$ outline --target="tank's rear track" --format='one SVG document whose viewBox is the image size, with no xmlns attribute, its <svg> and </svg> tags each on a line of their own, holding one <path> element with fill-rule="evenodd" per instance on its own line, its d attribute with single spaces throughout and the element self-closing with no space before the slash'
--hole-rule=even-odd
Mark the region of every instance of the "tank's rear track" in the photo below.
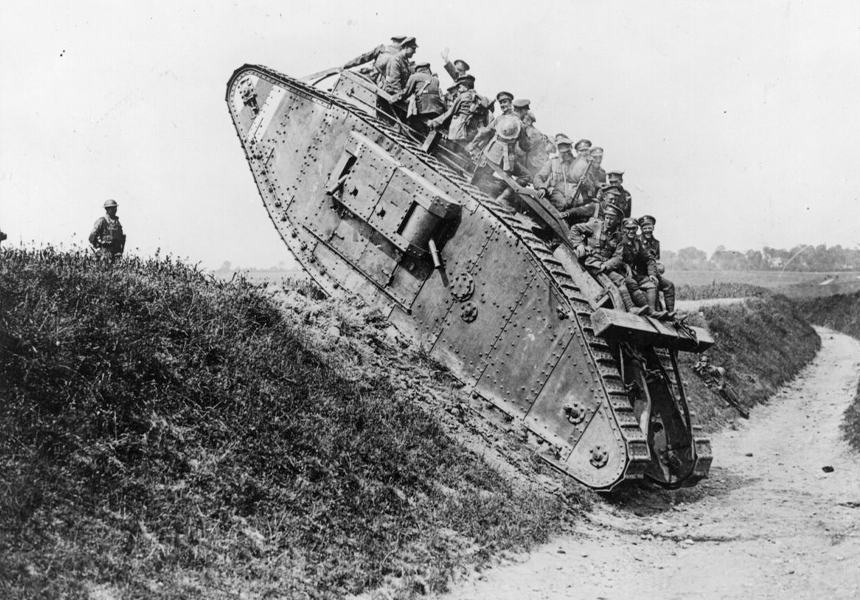
<svg viewBox="0 0 860 600">
<path fill-rule="evenodd" d="M 320 266 L 308 246 L 306 234 L 299 223 L 291 223 L 288 210 L 294 199 L 283 198 L 286 191 L 270 175 L 267 165 L 273 154 L 254 143 L 252 134 L 243 137 L 239 123 L 241 111 L 247 106 L 233 89 L 244 76 L 252 75 L 273 86 L 286 89 L 300 97 L 338 108 L 403 149 L 452 184 L 480 206 L 479 210 L 487 211 L 528 250 L 526 255 L 538 272 L 566 302 L 568 326 L 575 329 L 571 345 L 577 338 L 591 360 L 589 368 L 599 385 L 598 395 L 612 426 L 620 434 L 616 441 L 617 449 L 627 455 L 623 467 L 614 479 L 592 478 L 580 471 L 572 472 L 556 453 L 545 451 L 553 445 L 540 442 L 542 451 L 537 454 L 551 464 L 591 487 L 601 490 L 610 490 L 625 480 L 643 479 L 654 464 L 646 439 L 635 416 L 611 344 L 595 334 L 591 320 L 592 308 L 560 261 L 556 259 L 548 246 L 533 233 L 541 226 L 525 214 L 510 214 L 498 208 L 495 203 L 456 170 L 441 162 L 390 123 L 359 109 L 335 96 L 265 67 L 246 65 L 235 72 L 228 85 L 228 105 L 259 190 L 273 223 L 296 258 L 321 287 L 334 296 L 344 294 L 341 283 Z M 696 462 L 694 468 L 680 480 L 657 482 L 669 486 L 692 483 L 707 474 L 712 459 L 709 440 L 701 436 L 699 427 L 692 425 Z M 683 389 L 677 380 L 674 350 L 654 349 L 666 373 L 678 411 L 689 424 L 690 416 Z M 333 126 L 335 120 L 327 116 L 320 132 L 310 146 L 319 149 L 327 128 Z M 472 381 L 466 381 L 475 396 L 480 394 Z M 542 439 L 541 432 L 530 426 L 532 433 Z M 498 344 L 505 330 L 504 325 L 494 344 Z M 314 168 L 309 161 L 301 172 Z M 447 313 L 452 313 L 456 306 L 452 301 Z M 576 447 L 573 452 L 595 450 Z M 481 252 L 492 242 L 489 236 Z"/>
</svg>

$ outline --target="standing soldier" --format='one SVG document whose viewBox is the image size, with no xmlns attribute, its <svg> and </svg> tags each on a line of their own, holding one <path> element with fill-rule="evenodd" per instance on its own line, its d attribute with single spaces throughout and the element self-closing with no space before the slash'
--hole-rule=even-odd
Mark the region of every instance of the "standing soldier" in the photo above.
<svg viewBox="0 0 860 600">
<path fill-rule="evenodd" d="M 384 80 L 384 91 L 391 95 L 395 102 L 401 100 L 404 96 L 405 88 L 411 73 L 409 62 L 417 50 L 417 43 L 415 37 L 407 37 L 402 43 L 398 52 L 392 57 L 387 62 Z"/>
<path fill-rule="evenodd" d="M 470 69 L 469 65 L 466 61 L 459 59 L 456 60 L 452 63 L 448 58 L 448 49 L 447 47 L 441 55 L 444 62 L 443 66 L 446 71 L 455 82 L 462 76 L 467 74 Z"/>
<path fill-rule="evenodd" d="M 428 126 L 435 129 L 449 124 L 447 136 L 449 140 L 465 144 L 471 141 L 480 127 L 485 124 L 481 121 L 483 109 L 482 104 L 483 99 L 474 89 L 475 78 L 470 75 L 461 76 L 457 83 L 458 92 L 455 100 L 449 107 L 447 112 L 428 122 Z"/>
<path fill-rule="evenodd" d="M 371 50 L 345 63 L 341 68 L 347 69 L 359 66 L 374 60 L 373 70 L 370 74 L 372 79 L 376 81 L 382 81 L 385 75 L 388 60 L 400 50 L 400 45 L 406 38 L 406 36 L 396 36 L 391 38 L 392 44 L 387 45 L 382 44 Z"/>
<path fill-rule="evenodd" d="M 623 171 L 611 171 L 607 173 L 608 180 L 608 184 L 601 189 L 597 199 L 602 203 L 616 205 L 624 212 L 625 218 L 630 217 L 632 208 L 632 196 L 623 188 Z"/>
<path fill-rule="evenodd" d="M 506 183 L 497 177 L 490 163 L 522 182 L 527 175 L 516 161 L 515 148 L 524 142 L 523 124 L 515 115 L 502 115 L 494 121 L 495 125 L 481 130 L 469 148 L 472 153 L 478 155 L 477 166 L 473 178 L 474 184 L 504 207 L 512 211 L 518 210 L 514 199 L 514 192 Z M 478 138 L 489 131 L 491 139 L 480 149 L 484 140 Z"/>
<path fill-rule="evenodd" d="M 652 216 L 646 215 L 641 217 L 638 221 L 642 231 L 641 241 L 644 247 L 649 251 L 656 262 L 657 267 L 658 285 L 659 291 L 663 292 L 665 308 L 668 313 L 669 318 L 675 317 L 675 287 L 674 283 L 664 277 L 665 268 L 660 261 L 660 242 L 653 235 L 654 227 L 657 220 Z"/>
<path fill-rule="evenodd" d="M 116 200 L 110 199 L 103 204 L 107 215 L 101 217 L 97 220 L 89 237 L 89 242 L 95 250 L 105 258 L 114 260 L 123 254 L 126 238 L 116 213 L 118 206 Z"/>
<path fill-rule="evenodd" d="M 543 193 L 563 217 L 574 223 L 587 221 L 594 213 L 594 204 L 578 202 L 580 182 L 574 172 L 575 159 L 572 152 L 572 141 L 564 136 L 556 136 L 557 154 L 553 154 L 534 177 L 533 181 L 534 187 Z"/>
<path fill-rule="evenodd" d="M 437 117 L 447 110 L 441 96 L 438 77 L 431 73 L 429 61 L 416 64 L 416 72 L 408 79 L 404 94 L 408 99 L 407 116 L 410 126 L 424 131 L 426 121 Z"/>
</svg>

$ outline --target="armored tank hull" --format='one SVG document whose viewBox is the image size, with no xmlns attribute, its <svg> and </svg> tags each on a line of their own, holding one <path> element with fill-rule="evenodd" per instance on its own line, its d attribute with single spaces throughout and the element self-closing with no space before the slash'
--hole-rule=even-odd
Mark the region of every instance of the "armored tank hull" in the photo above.
<svg viewBox="0 0 860 600">
<path fill-rule="evenodd" d="M 549 208 L 523 193 L 528 209 L 514 213 L 499 206 L 470 182 L 470 159 L 431 135 L 424 139 L 404 126 L 382 92 L 358 75 L 345 70 L 329 92 L 261 66 L 246 65 L 236 71 L 228 83 L 227 104 L 263 202 L 278 233 L 304 269 L 330 296 L 358 296 L 380 309 L 389 321 L 448 368 L 473 394 L 520 423 L 541 459 L 593 489 L 610 490 L 627 480 L 647 478 L 668 487 L 691 484 L 707 474 L 712 457 L 709 444 L 692 422 L 676 360 L 677 351 L 700 352 L 713 343 L 707 331 L 668 324 L 614 309 L 613 298 L 577 262 Z"/>
</svg>

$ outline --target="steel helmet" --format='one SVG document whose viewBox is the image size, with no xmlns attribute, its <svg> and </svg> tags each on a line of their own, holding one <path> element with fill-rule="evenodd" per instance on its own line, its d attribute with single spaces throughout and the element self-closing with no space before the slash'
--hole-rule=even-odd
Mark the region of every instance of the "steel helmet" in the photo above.
<svg viewBox="0 0 860 600">
<path fill-rule="evenodd" d="M 114 208 L 118 206 L 117 202 L 113 199 L 109 199 L 104 202 L 104 208 L 114 207 Z"/>
<path fill-rule="evenodd" d="M 522 123 L 518 117 L 511 115 L 505 115 L 500 117 L 495 127 L 499 139 L 506 142 L 512 142 L 518 139 L 521 133 Z"/>
</svg>

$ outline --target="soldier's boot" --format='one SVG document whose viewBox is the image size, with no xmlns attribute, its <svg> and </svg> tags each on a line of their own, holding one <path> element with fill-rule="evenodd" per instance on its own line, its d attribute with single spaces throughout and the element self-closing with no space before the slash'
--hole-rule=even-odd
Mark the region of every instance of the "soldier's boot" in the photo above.
<svg viewBox="0 0 860 600">
<path fill-rule="evenodd" d="M 628 312 L 633 312 L 636 308 L 629 291 L 626 286 L 622 285 L 617 287 L 620 294 L 624 305 L 624 309 Z"/>
<path fill-rule="evenodd" d="M 672 286 L 671 290 L 664 292 L 664 300 L 668 318 L 674 319 L 676 315 L 675 306 L 675 297 L 674 286 Z"/>
<path fill-rule="evenodd" d="M 648 303 L 648 299 L 645 293 L 638 289 L 633 291 L 628 290 L 629 295 L 635 307 L 631 312 L 643 316 L 648 316 L 652 315 L 654 311 L 651 308 Z"/>
<path fill-rule="evenodd" d="M 645 291 L 647 303 L 652 309 L 656 310 L 658 309 L 659 295 L 659 290 L 655 287 L 651 287 Z"/>
</svg>

